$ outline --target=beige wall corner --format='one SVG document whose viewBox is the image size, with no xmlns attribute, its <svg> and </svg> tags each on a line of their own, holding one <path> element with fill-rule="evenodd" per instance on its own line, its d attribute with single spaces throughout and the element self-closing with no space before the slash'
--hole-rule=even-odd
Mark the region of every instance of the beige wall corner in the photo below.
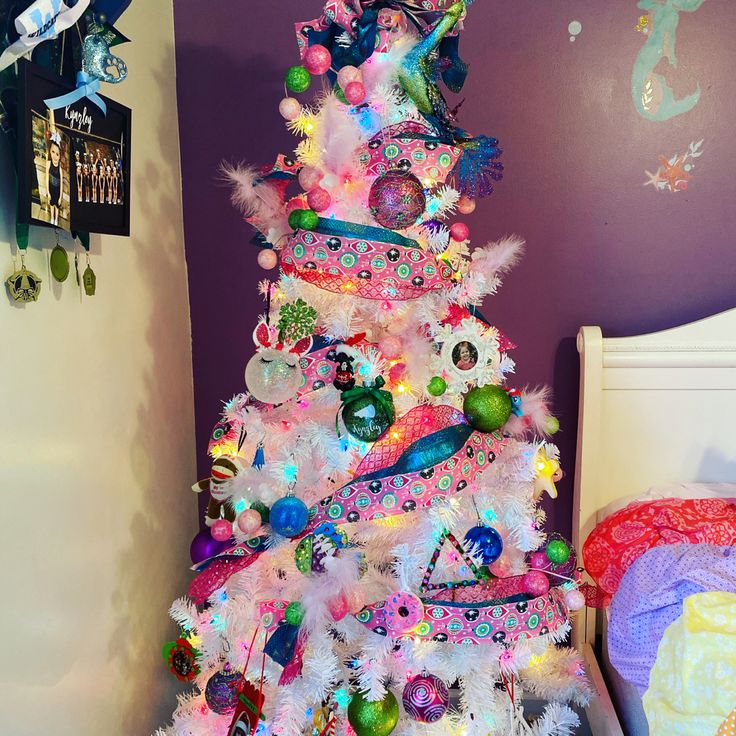
<svg viewBox="0 0 736 736">
<path fill-rule="evenodd" d="M 38 304 L 14 305 L 3 288 L 0 298 L 0 391 L 2 411 L 0 422 L 0 579 L 3 664 L 0 668 L 0 733 L 15 736 L 143 736 L 170 717 L 177 686 L 161 661 L 161 645 L 176 632 L 166 615 L 170 602 L 187 589 L 188 544 L 196 528 L 195 500 L 188 489 L 195 477 L 190 325 L 182 221 L 172 0 L 137 0 L 116 25 L 133 41 L 115 50 L 129 64 L 129 78 L 118 87 L 105 86 L 104 93 L 133 109 L 131 238 L 92 236 L 92 264 L 97 276 L 97 295 L 80 297 L 73 270 L 64 285 L 54 283 L 46 265 L 54 234 L 33 227 L 26 265 L 44 280 Z M 14 243 L 14 187 L 7 139 L 0 140 L 0 262 L 3 279 L 11 272 Z"/>
</svg>

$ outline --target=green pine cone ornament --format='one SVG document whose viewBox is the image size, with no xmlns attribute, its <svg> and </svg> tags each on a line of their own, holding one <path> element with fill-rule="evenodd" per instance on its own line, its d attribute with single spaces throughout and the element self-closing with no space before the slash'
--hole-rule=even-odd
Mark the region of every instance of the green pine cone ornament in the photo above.
<svg viewBox="0 0 736 736">
<path fill-rule="evenodd" d="M 393 693 L 388 691 L 384 699 L 376 702 L 370 702 L 366 700 L 365 696 L 362 692 L 358 691 L 353 694 L 348 709 L 348 720 L 357 736 L 388 736 L 396 727 L 399 716 L 399 708 L 397 700 Z"/>
<path fill-rule="evenodd" d="M 478 431 L 489 433 L 501 428 L 509 419 L 512 409 L 512 402 L 508 394 L 502 387 L 494 385 L 488 385 L 481 387 L 476 387 L 470 390 L 465 397 L 463 404 L 463 411 L 470 425 Z"/>
</svg>

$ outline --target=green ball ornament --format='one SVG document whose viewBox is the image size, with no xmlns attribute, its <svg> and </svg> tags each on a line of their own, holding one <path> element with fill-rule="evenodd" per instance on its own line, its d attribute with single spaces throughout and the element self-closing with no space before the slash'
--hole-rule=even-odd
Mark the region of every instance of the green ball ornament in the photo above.
<svg viewBox="0 0 736 736">
<path fill-rule="evenodd" d="M 470 425 L 475 429 L 482 432 L 492 432 L 502 427 L 509 419 L 512 409 L 512 402 L 508 394 L 502 387 L 494 385 L 487 385 L 482 387 L 476 387 L 470 390 L 465 397 L 463 404 L 463 411 Z"/>
<path fill-rule="evenodd" d="M 399 706 L 396 698 L 389 690 L 383 700 L 372 702 L 367 701 L 364 694 L 359 691 L 354 693 L 348 708 L 348 720 L 357 736 L 388 736 L 396 727 L 399 716 Z"/>
<path fill-rule="evenodd" d="M 311 75 L 304 66 L 296 65 L 289 68 L 286 73 L 285 80 L 285 84 L 290 91 L 297 93 L 302 93 L 309 89 L 311 82 Z"/>
<path fill-rule="evenodd" d="M 302 209 L 295 209 L 290 212 L 288 216 L 288 222 L 289 226 L 294 230 L 296 230 L 300 227 L 301 215 L 303 211 Z"/>
<path fill-rule="evenodd" d="M 285 610 L 284 617 L 287 623 L 298 627 L 302 622 L 305 614 L 304 606 L 299 601 L 295 601 L 288 604 Z"/>
<path fill-rule="evenodd" d="M 366 394 L 358 397 L 344 404 L 342 412 L 342 419 L 348 432 L 354 437 L 364 442 L 372 442 L 378 439 L 391 424 L 393 420 L 384 407 L 371 396 Z"/>
<path fill-rule="evenodd" d="M 345 96 L 342 88 L 336 83 L 333 90 L 338 100 L 342 103 L 347 105 L 350 104 Z"/>
<path fill-rule="evenodd" d="M 568 545 L 562 540 L 556 539 L 549 542 L 546 547 L 546 557 L 553 563 L 559 565 L 565 564 L 570 557 L 571 551 Z"/>
<path fill-rule="evenodd" d="M 442 377 L 438 376 L 431 377 L 431 379 L 427 387 L 427 390 L 429 394 L 436 397 L 440 396 L 444 394 L 447 388 L 446 381 Z"/>
<path fill-rule="evenodd" d="M 556 434 L 559 430 L 560 426 L 559 421 L 555 416 L 550 415 L 546 420 L 544 429 L 547 434 L 552 435 Z"/>
<path fill-rule="evenodd" d="M 299 223 L 299 227 L 304 230 L 315 230 L 319 224 L 319 217 L 317 213 L 309 208 L 304 210 L 300 210 Z"/>
</svg>

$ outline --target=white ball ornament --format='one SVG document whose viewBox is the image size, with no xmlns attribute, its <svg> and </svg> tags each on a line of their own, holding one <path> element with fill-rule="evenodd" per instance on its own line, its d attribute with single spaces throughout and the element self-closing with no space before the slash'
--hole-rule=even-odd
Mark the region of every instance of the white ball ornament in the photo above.
<svg viewBox="0 0 736 736">
<path fill-rule="evenodd" d="M 295 120 L 301 113 L 302 107 L 298 100 L 290 97 L 286 97 L 281 100 L 279 104 L 279 112 L 285 120 L 290 121 Z"/>
<path fill-rule="evenodd" d="M 275 251 L 269 248 L 264 248 L 259 251 L 257 258 L 258 265 L 265 270 L 269 270 L 275 268 L 278 263 L 278 257 Z"/>
<path fill-rule="evenodd" d="M 237 525 L 241 532 L 248 535 L 253 534 L 261 528 L 262 524 L 262 519 L 260 513 L 254 509 L 250 508 L 251 509 L 246 509 L 237 516 Z"/>
<path fill-rule="evenodd" d="M 299 365 L 299 355 L 290 352 L 274 349 L 259 350 L 246 364 L 245 379 L 248 390 L 257 400 L 271 404 L 281 404 L 294 397 L 303 381 L 303 375 Z"/>
</svg>

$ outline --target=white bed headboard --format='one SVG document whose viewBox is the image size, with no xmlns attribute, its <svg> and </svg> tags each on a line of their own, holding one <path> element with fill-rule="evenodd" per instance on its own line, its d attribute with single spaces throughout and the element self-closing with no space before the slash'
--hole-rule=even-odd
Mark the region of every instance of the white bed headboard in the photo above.
<svg viewBox="0 0 736 736">
<path fill-rule="evenodd" d="M 578 552 L 597 522 L 598 512 L 612 502 L 659 484 L 690 482 L 736 482 L 736 308 L 687 325 L 652 334 L 622 338 L 603 338 L 600 327 L 581 327 L 576 341 L 580 355 L 580 398 L 573 517 L 573 541 Z M 594 641 L 596 610 L 589 609 L 577 617 L 574 637 L 577 644 Z"/>
</svg>

